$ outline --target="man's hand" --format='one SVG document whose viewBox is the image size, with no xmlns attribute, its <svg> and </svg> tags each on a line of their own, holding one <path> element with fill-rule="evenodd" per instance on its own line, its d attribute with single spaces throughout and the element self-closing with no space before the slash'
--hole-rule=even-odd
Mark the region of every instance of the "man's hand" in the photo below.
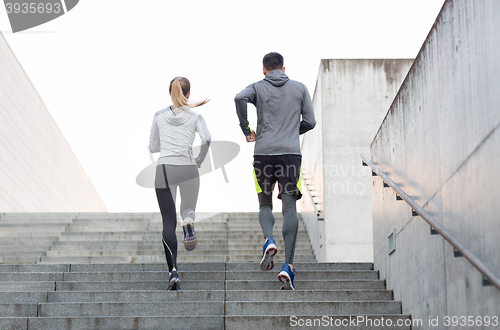
<svg viewBox="0 0 500 330">
<path fill-rule="evenodd" d="M 246 136 L 246 141 L 249 142 L 255 142 L 256 140 L 256 135 L 254 131 L 252 131 L 252 133 L 250 135 Z"/>
</svg>

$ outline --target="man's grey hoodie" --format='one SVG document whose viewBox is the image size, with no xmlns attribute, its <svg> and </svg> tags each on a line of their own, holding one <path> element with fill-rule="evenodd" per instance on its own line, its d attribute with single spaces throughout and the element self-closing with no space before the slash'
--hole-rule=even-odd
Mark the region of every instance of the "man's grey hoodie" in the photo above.
<svg viewBox="0 0 500 330">
<path fill-rule="evenodd" d="M 157 164 L 184 165 L 201 165 L 208 151 L 211 140 L 211 136 L 207 128 L 206 123 L 202 116 L 188 108 L 174 108 L 171 106 L 167 108 L 159 111 L 155 114 L 150 135 L 150 144 L 149 148 L 152 153 L 157 152 L 161 152 Z M 198 132 L 202 143 L 200 153 L 195 159 L 193 156 L 192 147 L 196 132 Z"/>
<path fill-rule="evenodd" d="M 301 155 L 299 135 L 311 130 L 316 125 L 312 103 L 307 89 L 304 84 L 290 79 L 281 69 L 276 69 L 267 74 L 264 79 L 248 86 L 235 97 L 236 109 L 242 131 L 246 137 L 252 133 L 247 118 L 247 102 L 254 104 L 257 110 L 257 119 L 256 142 L 253 155 L 273 155 L 294 154 Z"/>
</svg>

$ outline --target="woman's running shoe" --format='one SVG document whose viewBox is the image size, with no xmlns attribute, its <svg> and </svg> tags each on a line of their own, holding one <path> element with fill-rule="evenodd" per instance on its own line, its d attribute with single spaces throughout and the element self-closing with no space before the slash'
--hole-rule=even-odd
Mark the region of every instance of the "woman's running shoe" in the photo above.
<svg viewBox="0 0 500 330">
<path fill-rule="evenodd" d="M 285 263 L 285 264 L 282 268 L 278 276 L 279 280 L 279 281 L 283 283 L 281 290 L 295 290 L 295 288 L 293 282 L 295 273 L 290 267 L 288 263 Z"/>
<path fill-rule="evenodd" d="M 277 248 L 274 240 L 272 236 L 270 236 L 268 240 L 266 242 L 263 247 L 263 253 L 260 265 L 261 270 L 266 271 L 272 270 L 274 267 L 274 263 L 273 259 L 277 252 Z"/>
<path fill-rule="evenodd" d="M 194 250 L 197 244 L 197 238 L 196 233 L 194 229 L 194 223 L 192 219 L 188 217 L 185 218 L 183 224 L 184 239 L 184 243 L 186 250 L 190 251 Z"/>
<path fill-rule="evenodd" d="M 180 281 L 178 273 L 176 269 L 175 269 L 170 273 L 169 280 L 169 285 L 168 290 L 180 290 Z"/>
</svg>

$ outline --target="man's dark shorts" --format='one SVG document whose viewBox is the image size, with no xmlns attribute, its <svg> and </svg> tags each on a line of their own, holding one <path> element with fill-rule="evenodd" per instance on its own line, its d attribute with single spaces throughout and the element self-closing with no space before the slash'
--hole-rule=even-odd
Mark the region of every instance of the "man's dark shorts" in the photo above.
<svg viewBox="0 0 500 330">
<path fill-rule="evenodd" d="M 297 199 L 302 198 L 301 187 L 301 155 L 283 155 L 263 156 L 255 155 L 253 164 L 254 168 L 254 174 L 257 193 L 263 192 L 267 194 L 271 194 L 277 181 L 278 182 L 279 192 L 278 198 L 281 198 L 281 193 L 290 193 L 297 192 Z"/>
</svg>

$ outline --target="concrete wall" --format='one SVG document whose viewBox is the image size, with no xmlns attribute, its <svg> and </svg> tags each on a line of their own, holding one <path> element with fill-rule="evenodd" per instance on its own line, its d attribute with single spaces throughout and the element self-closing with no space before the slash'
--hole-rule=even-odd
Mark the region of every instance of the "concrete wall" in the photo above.
<svg viewBox="0 0 500 330">
<path fill-rule="evenodd" d="M 305 179 L 314 198 L 314 202 L 318 203 L 317 207 L 321 213 L 321 217 L 324 217 L 323 184 L 323 133 L 322 129 L 323 125 L 322 92 L 322 80 L 318 78 L 312 100 L 316 121 L 316 127 L 304 135 L 301 148 L 302 156 L 302 164 L 303 178 Z M 322 262 L 326 260 L 325 250 L 325 221 L 318 221 L 318 216 L 314 213 L 313 201 L 303 188 L 303 196 L 301 200 L 300 211 L 308 233 L 317 261 Z"/>
<path fill-rule="evenodd" d="M 500 2 L 495 0 L 447 0 L 371 145 L 372 160 L 400 187 L 498 275 L 500 275 L 500 223 L 499 219 L 500 175 L 500 44 L 498 36 L 500 29 Z M 387 288 L 395 291 L 395 300 L 403 301 L 403 313 L 410 313 L 414 319 L 424 319 L 424 326 L 412 329 L 437 329 L 428 325 L 428 318 L 440 318 L 440 328 L 445 328 L 442 322 L 445 316 L 500 316 L 500 290 L 492 286 L 482 286 L 482 275 L 464 258 L 455 258 L 452 247 L 439 235 L 430 235 L 430 227 L 422 218 L 411 216 L 411 210 L 405 202 L 397 202 L 392 188 L 383 188 L 381 178 L 373 177 L 373 215 L 375 267 L 387 281 Z M 396 251 L 390 256 L 387 252 L 387 235 L 396 229 Z M 453 327 L 453 329 L 492 329 L 476 324 L 470 327 Z"/>
<path fill-rule="evenodd" d="M 4 38 L 0 33 L 0 212 L 99 212 L 106 211 L 106 207 L 99 196 L 46 107 Z"/>
<path fill-rule="evenodd" d="M 316 129 L 306 135 L 303 141 L 304 171 L 309 179 L 313 181 L 313 187 L 321 187 L 318 198 L 319 206 L 323 211 L 324 222 L 319 223 L 306 214 L 308 199 L 303 199 L 301 210 L 311 237 L 318 260 L 323 261 L 373 261 L 371 202 L 371 172 L 365 167 L 361 166 L 360 153 L 369 153 L 369 145 L 413 61 L 408 59 L 375 59 L 341 60 L 331 59 L 321 61 L 313 102 L 318 122 Z"/>
</svg>

